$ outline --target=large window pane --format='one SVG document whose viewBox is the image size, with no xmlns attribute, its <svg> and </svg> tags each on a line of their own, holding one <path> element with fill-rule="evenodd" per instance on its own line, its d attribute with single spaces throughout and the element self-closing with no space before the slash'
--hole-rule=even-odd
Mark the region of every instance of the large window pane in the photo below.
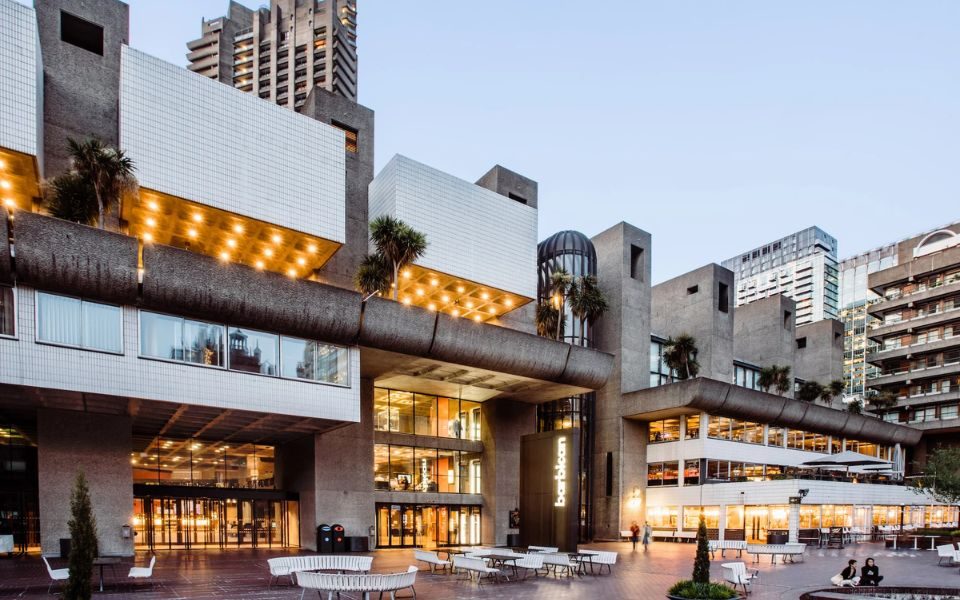
<svg viewBox="0 0 960 600">
<path fill-rule="evenodd" d="M 415 429 L 416 435 L 433 436 L 437 436 L 436 423 L 436 396 L 421 394 L 416 394 L 414 403 Z"/>
<path fill-rule="evenodd" d="M 426 492 L 438 492 L 437 473 L 437 450 L 432 448 L 415 448 L 415 462 L 416 468 L 415 479 L 417 491 Z"/>
<path fill-rule="evenodd" d="M 83 301 L 81 306 L 82 320 L 82 347 L 117 353 L 122 353 L 122 308 L 115 306 Z"/>
<path fill-rule="evenodd" d="M 15 335 L 14 300 L 14 294 L 12 288 L 5 286 L 0 286 L 0 335 L 4 335 L 11 336 Z"/>
<path fill-rule="evenodd" d="M 228 342 L 229 346 L 229 368 L 234 370 L 273 376 L 279 375 L 279 335 L 232 327 L 229 330 Z"/>
<path fill-rule="evenodd" d="M 459 493 L 459 452 L 451 450 L 439 450 L 437 461 L 437 473 L 439 492 L 444 493 Z"/>
<path fill-rule="evenodd" d="M 479 453 L 467 453 L 465 452 L 461 454 L 460 464 L 461 468 L 460 479 L 461 493 L 480 494 L 481 492 L 480 470 L 481 460 Z"/>
<path fill-rule="evenodd" d="M 462 433 L 462 425 L 459 420 L 460 403 L 458 399 L 440 397 L 438 400 L 437 417 L 438 423 L 438 435 L 442 437 L 457 438 L 461 437 Z"/>
<path fill-rule="evenodd" d="M 346 348 L 283 336 L 281 340 L 281 375 L 285 377 L 343 385 L 349 385 L 349 353 Z"/>
<path fill-rule="evenodd" d="M 390 459 L 389 446 L 386 444 L 375 444 L 374 451 L 374 486 L 376 490 L 391 490 L 390 480 Z"/>
<path fill-rule="evenodd" d="M 182 354 L 179 349 L 182 348 L 182 319 L 176 317 L 154 313 L 140 312 L 140 352 L 141 356 L 172 360 L 180 360 Z"/>
<path fill-rule="evenodd" d="M 414 488 L 414 449 L 411 447 L 397 446 L 391 446 L 390 451 L 390 458 L 391 488 L 395 490 L 404 491 L 412 491 Z"/>
<path fill-rule="evenodd" d="M 375 388 L 374 393 L 374 408 L 373 413 L 375 430 L 382 431 L 391 431 L 391 423 L 389 401 L 389 391 L 382 388 Z"/>
<path fill-rule="evenodd" d="M 391 414 L 392 431 L 414 434 L 414 393 L 391 390 L 389 395 Z"/>
<path fill-rule="evenodd" d="M 463 400 L 460 407 L 460 418 L 462 429 L 461 437 L 464 439 L 477 440 L 481 440 L 481 408 L 480 403 Z"/>
<path fill-rule="evenodd" d="M 314 343 L 316 360 L 314 380 L 339 385 L 349 385 L 349 352 L 347 348 L 328 344 Z"/>
<path fill-rule="evenodd" d="M 79 299 L 43 293 L 37 293 L 38 313 L 38 332 L 37 339 L 41 341 L 80 347 L 82 343 L 81 324 L 81 303 Z"/>
<path fill-rule="evenodd" d="M 191 363 L 212 366 L 223 366 L 223 341 L 224 331 L 222 326 L 198 321 L 184 320 L 183 325 L 183 361 Z"/>
</svg>

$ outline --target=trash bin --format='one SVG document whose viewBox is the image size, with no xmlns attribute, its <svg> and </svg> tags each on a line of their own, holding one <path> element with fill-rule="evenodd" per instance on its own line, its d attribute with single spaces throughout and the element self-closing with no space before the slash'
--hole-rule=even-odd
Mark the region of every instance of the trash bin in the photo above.
<svg viewBox="0 0 960 600">
<path fill-rule="evenodd" d="M 350 552 L 367 552 L 369 549 L 368 540 L 368 536 L 351 536 L 347 538 L 348 542 L 348 548 Z"/>
<path fill-rule="evenodd" d="M 521 546 L 520 541 L 520 534 L 507 534 L 506 541 L 506 545 L 512 548 Z"/>
<path fill-rule="evenodd" d="M 60 558 L 68 558 L 70 553 L 71 547 L 71 538 L 59 538 Z"/>
<path fill-rule="evenodd" d="M 334 552 L 333 535 L 331 526 L 327 524 L 321 524 L 317 529 L 317 551 L 322 554 L 330 554 Z"/>
<path fill-rule="evenodd" d="M 335 553 L 343 553 L 348 551 L 347 542 L 343 526 L 339 524 L 332 525 L 333 541 L 332 539 L 333 546 L 332 551 Z"/>
</svg>

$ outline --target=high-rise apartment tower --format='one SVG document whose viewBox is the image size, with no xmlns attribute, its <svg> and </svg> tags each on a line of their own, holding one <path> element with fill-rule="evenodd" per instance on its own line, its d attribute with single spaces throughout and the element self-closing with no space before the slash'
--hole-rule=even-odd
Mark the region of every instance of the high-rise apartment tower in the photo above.
<svg viewBox="0 0 960 600">
<path fill-rule="evenodd" d="M 234 1 L 230 1 L 227 16 L 203 21 L 201 37 L 187 43 L 190 70 L 289 108 L 300 109 L 312 87 L 321 87 L 353 101 L 357 100 L 356 0 L 271 0 L 269 7 L 252 10 Z"/>
<path fill-rule="evenodd" d="M 835 319 L 838 315 L 838 295 L 837 240 L 817 227 L 810 227 L 724 261 L 721 265 L 735 273 L 736 305 L 739 306 L 777 294 L 781 294 L 796 301 L 796 322 L 798 326 L 824 319 Z"/>
</svg>

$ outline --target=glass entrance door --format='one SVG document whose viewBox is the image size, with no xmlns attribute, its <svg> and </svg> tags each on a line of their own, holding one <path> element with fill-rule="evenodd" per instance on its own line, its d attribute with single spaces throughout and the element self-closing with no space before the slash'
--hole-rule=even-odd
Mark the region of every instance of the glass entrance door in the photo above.
<svg viewBox="0 0 960 600">
<path fill-rule="evenodd" d="M 376 508 L 377 524 L 377 547 L 427 547 L 475 544 L 480 544 L 480 506 L 380 504 Z"/>
</svg>

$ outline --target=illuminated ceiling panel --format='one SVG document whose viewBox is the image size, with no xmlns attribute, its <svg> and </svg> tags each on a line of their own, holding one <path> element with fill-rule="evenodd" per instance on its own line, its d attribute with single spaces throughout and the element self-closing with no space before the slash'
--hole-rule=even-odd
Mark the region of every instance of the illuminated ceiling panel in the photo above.
<svg viewBox="0 0 960 600">
<path fill-rule="evenodd" d="M 39 197 L 38 175 L 35 160 L 33 156 L 6 149 L 0 147 L 0 202 L 9 210 L 32 210 L 34 198 Z"/>
<path fill-rule="evenodd" d="M 401 273 L 399 291 L 399 301 L 405 304 L 442 312 L 458 317 L 462 317 L 484 322 L 489 321 L 528 303 L 533 299 L 425 268 L 413 264 Z"/>
<path fill-rule="evenodd" d="M 231 262 L 302 278 L 311 276 L 314 270 L 323 266 L 341 245 L 335 242 L 172 196 L 141 187 L 139 198 L 123 203 L 123 218 L 128 223 L 129 233 L 147 243 L 157 243 L 182 248 Z"/>
</svg>

